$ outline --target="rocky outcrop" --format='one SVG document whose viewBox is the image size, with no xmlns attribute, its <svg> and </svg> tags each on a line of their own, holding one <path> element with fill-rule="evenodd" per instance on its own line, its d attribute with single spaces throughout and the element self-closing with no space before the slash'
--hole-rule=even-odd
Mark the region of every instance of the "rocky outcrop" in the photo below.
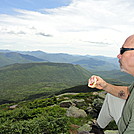
<svg viewBox="0 0 134 134">
<path fill-rule="evenodd" d="M 83 99 L 70 99 L 72 100 L 67 100 L 60 102 L 59 106 L 60 104 L 60 107 L 62 107 L 68 108 L 72 105 L 77 107 L 81 107 L 86 105 L 85 100 Z"/>
<path fill-rule="evenodd" d="M 82 109 L 80 109 L 74 106 L 70 106 L 67 110 L 66 115 L 70 117 L 74 117 L 77 118 L 82 117 L 86 117 L 87 116 L 86 112 Z"/>
<path fill-rule="evenodd" d="M 75 105 L 71 100 L 66 100 L 61 102 L 60 101 L 60 105 L 59 103 L 60 107 L 66 108 L 69 108 L 70 106 Z"/>
</svg>

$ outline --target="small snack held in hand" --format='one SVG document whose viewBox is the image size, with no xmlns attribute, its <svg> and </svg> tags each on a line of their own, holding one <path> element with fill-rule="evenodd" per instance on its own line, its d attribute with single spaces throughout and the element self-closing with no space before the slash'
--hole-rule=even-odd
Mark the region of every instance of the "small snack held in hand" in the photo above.
<svg viewBox="0 0 134 134">
<path fill-rule="evenodd" d="M 97 79 L 95 78 L 93 78 L 92 82 L 90 79 L 88 83 L 88 87 L 95 88 L 96 87 L 96 83 Z"/>
</svg>

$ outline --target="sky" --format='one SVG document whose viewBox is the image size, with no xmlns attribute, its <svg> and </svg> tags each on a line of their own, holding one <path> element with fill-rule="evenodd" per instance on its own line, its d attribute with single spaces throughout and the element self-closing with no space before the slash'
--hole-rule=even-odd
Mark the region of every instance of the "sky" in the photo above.
<svg viewBox="0 0 134 134">
<path fill-rule="evenodd" d="M 64 53 L 82 55 L 99 55 L 111 57 L 116 57 L 119 52 L 120 47 L 121 47 L 125 40 L 129 35 L 134 34 L 134 0 L 0 0 L 0 49 L 5 49 L 19 51 L 34 51 L 39 50 L 50 53 Z"/>
</svg>

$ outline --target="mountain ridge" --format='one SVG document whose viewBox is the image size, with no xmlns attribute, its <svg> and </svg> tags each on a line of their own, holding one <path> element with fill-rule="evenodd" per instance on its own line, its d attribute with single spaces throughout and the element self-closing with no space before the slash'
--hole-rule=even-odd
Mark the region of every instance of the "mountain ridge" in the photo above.
<svg viewBox="0 0 134 134">
<path fill-rule="evenodd" d="M 85 68 L 86 69 L 90 71 L 102 71 L 106 70 L 107 71 L 117 69 L 119 69 L 118 62 L 117 63 L 117 58 L 108 57 L 102 56 L 96 56 L 84 55 L 86 56 L 80 55 L 74 55 L 63 53 L 47 53 L 39 50 L 37 51 L 15 51 L 18 53 L 22 54 L 26 57 L 25 55 L 33 56 L 42 60 L 39 61 L 44 62 L 50 62 L 61 63 L 65 63 L 78 64 Z M 3 51 L 5 50 L 0 50 L 0 52 L 6 53 L 7 51 L 8 50 Z M 93 63 L 95 63 L 98 65 L 96 66 L 97 65 L 92 66 Z M 85 61 L 84 65 L 82 62 L 82 61 L 84 62 Z M 32 61 L 30 62 L 34 62 L 36 61 Z M 1 59 L 0 61 L 1 63 Z"/>
<path fill-rule="evenodd" d="M 0 52 L 0 67 L 7 65 L 13 64 L 16 63 L 22 63 L 37 62 L 44 62 L 47 60 L 41 59 L 39 58 L 31 55 L 27 55 L 26 53 L 26 55 L 15 52 L 8 52 L 4 53 Z"/>
<path fill-rule="evenodd" d="M 87 83 L 88 78 L 92 75 L 91 73 L 80 66 L 66 63 L 53 63 L 48 62 L 44 63 L 24 63 L 22 64 L 18 63 L 10 65 L 5 66 L 0 68 L 0 97 L 0 103 L 4 100 L 13 101 L 24 100 L 29 98 L 29 96 L 35 95 L 35 97 L 39 94 L 41 94 L 47 97 L 59 91 L 70 87 Z"/>
</svg>

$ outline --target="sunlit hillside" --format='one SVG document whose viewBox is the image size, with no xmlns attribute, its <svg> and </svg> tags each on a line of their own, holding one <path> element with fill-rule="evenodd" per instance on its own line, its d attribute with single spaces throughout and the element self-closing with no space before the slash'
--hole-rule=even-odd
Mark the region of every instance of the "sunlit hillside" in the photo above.
<svg viewBox="0 0 134 134">
<path fill-rule="evenodd" d="M 0 68 L 0 101 L 1 103 L 13 101 L 23 100 L 32 99 L 43 96 L 48 97 L 48 96 L 53 94 L 64 89 L 69 88 L 73 86 L 84 84 L 86 84 L 88 79 L 91 75 L 91 73 L 78 65 L 74 65 L 65 63 L 29 63 L 25 64 L 15 64 L 7 66 Z"/>
</svg>

